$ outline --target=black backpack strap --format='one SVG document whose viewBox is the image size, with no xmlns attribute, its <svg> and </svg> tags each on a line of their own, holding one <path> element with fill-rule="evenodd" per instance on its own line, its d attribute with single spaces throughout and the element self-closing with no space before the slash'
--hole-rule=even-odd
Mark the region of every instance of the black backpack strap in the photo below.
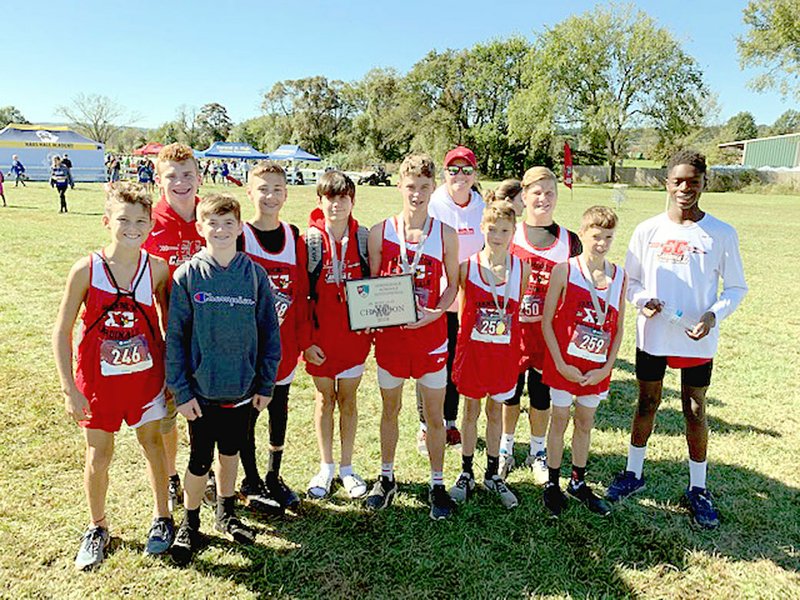
<svg viewBox="0 0 800 600">
<path fill-rule="evenodd" d="M 317 228 L 309 228 L 306 234 L 306 238 L 308 262 L 307 267 L 309 279 L 309 296 L 312 301 L 317 300 L 316 285 L 321 273 L 323 261 L 323 245 L 322 234 Z"/>
<path fill-rule="evenodd" d="M 368 245 L 369 230 L 364 226 L 358 226 L 357 231 L 358 250 L 362 272 L 362 277 L 370 277 L 371 274 L 369 262 Z"/>
</svg>

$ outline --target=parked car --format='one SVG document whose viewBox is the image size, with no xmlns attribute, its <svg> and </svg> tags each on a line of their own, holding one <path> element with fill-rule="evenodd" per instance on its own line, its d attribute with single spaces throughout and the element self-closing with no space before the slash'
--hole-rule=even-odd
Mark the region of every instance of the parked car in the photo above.
<svg viewBox="0 0 800 600">
<path fill-rule="evenodd" d="M 373 171 L 367 173 L 358 178 L 358 185 L 365 185 L 375 186 L 382 185 L 391 186 L 390 176 L 387 174 L 383 165 L 373 165 Z"/>
</svg>

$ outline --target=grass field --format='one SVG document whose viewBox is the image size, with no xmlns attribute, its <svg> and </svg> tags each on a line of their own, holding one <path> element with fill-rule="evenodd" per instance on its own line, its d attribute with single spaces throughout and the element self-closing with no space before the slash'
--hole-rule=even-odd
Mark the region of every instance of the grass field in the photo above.
<svg viewBox="0 0 800 600">
<path fill-rule="evenodd" d="M 797 262 L 800 207 L 797 197 L 706 194 L 701 205 L 738 228 L 750 292 L 740 309 L 722 325 L 723 334 L 709 395 L 710 451 L 709 486 L 717 497 L 723 525 L 715 532 L 695 532 L 677 501 L 688 481 L 687 454 L 675 373 L 670 373 L 645 467 L 648 489 L 601 520 L 575 504 L 556 522 L 547 518 L 531 474 L 517 470 L 508 477 L 522 504 L 511 513 L 480 493 L 450 521 L 432 524 L 426 512 L 427 461 L 415 451 L 416 414 L 411 387 L 407 385 L 396 468 L 402 491 L 391 510 L 369 516 L 339 490 L 330 502 L 305 504 L 301 515 L 268 521 L 246 516 L 261 531 L 255 547 L 239 548 L 215 535 L 187 569 L 141 554 L 150 519 L 150 497 L 135 436 L 125 429 L 118 435 L 108 506 L 115 549 L 96 573 L 75 573 L 72 561 L 87 518 L 82 489 L 83 446 L 79 429 L 66 417 L 48 342 L 65 278 L 71 263 L 107 241 L 100 223 L 102 187 L 83 183 L 69 193 L 70 214 L 59 216 L 57 194 L 41 183 L 22 189 L 5 186 L 10 207 L 0 209 L 0 459 L 0 597 L 152 597 L 405 598 L 637 597 L 648 598 L 800 598 L 800 413 L 798 409 L 800 372 Z M 614 374 L 611 397 L 599 407 L 587 479 L 602 491 L 624 464 L 635 397 L 633 311 L 629 311 L 628 329 Z M 313 385 L 304 373 L 293 384 L 284 475 L 291 486 L 302 491 L 319 464 L 312 423 Z M 372 360 L 360 388 L 360 422 L 354 466 L 371 480 L 379 469 L 379 397 Z M 621 225 L 611 257 L 620 262 L 634 225 L 664 208 L 664 193 L 634 189 L 620 209 Z M 366 226 L 400 209 L 399 193 L 392 189 L 359 188 L 355 213 Z M 559 223 L 575 228 L 581 212 L 590 204 L 610 202 L 610 189 L 576 187 L 573 200 L 564 189 L 557 212 Z M 302 227 L 314 200 L 312 187 L 291 188 L 284 216 Z M 449 486 L 459 473 L 459 454 L 447 452 L 446 477 Z M 517 430 L 517 457 L 525 455 L 526 424 Z M 262 417 L 258 431 L 260 449 L 266 447 L 266 419 Z M 212 530 L 212 513 L 203 509 L 203 530 Z M 178 464 L 186 465 L 187 447 L 183 444 Z M 475 462 L 481 470 L 486 461 L 480 449 Z M 244 202 L 244 191 L 228 187 Z"/>
</svg>

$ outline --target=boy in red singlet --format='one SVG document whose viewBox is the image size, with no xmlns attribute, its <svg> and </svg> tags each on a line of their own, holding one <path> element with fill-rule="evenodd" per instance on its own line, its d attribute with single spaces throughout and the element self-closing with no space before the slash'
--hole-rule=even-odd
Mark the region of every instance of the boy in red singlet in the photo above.
<svg viewBox="0 0 800 600">
<path fill-rule="evenodd" d="M 566 491 L 588 507 L 590 511 L 605 516 L 611 512 L 608 504 L 593 493 L 584 480 L 594 416 L 599 403 L 607 397 L 613 368 L 623 335 L 624 305 L 626 278 L 624 270 L 605 260 L 615 236 L 617 216 L 609 207 L 593 206 L 584 212 L 579 234 L 583 249 L 581 255 L 553 267 L 545 301 L 542 328 L 548 351 L 545 356 L 543 382 L 550 387 L 552 413 L 548 437 L 547 460 L 549 480 L 544 489 L 543 502 L 554 517 L 558 517 L 567 501 L 559 486 L 559 479 L 565 431 L 569 421 L 570 408 L 575 398 L 574 428 L 572 442 L 572 475 Z"/>
<path fill-rule="evenodd" d="M 164 393 L 164 344 L 159 313 L 164 316 L 166 288 L 169 275 L 166 263 L 142 250 L 142 245 L 152 227 L 150 198 L 139 185 L 118 183 L 108 188 L 103 224 L 111 232 L 111 242 L 104 249 L 78 261 L 70 272 L 54 330 L 53 346 L 67 413 L 83 427 L 87 449 L 84 482 L 91 522 L 83 538 L 75 562 L 77 569 L 89 569 L 102 562 L 109 538 L 105 506 L 108 487 L 108 471 L 114 448 L 114 435 L 124 420 L 136 433 L 145 455 L 154 502 L 154 519 L 145 549 L 147 554 L 160 554 L 167 551 L 174 538 L 174 525 L 168 506 L 167 477 L 159 423 L 166 413 Z M 72 331 L 82 303 L 84 307 L 75 375 L 72 370 Z"/>
<path fill-rule="evenodd" d="M 398 490 L 394 475 L 394 459 L 398 435 L 398 417 L 401 406 L 403 385 L 407 378 L 417 379 L 428 429 L 426 442 L 431 467 L 430 516 L 435 520 L 447 518 L 453 511 L 453 503 L 444 485 L 443 472 L 445 433 L 443 408 L 447 381 L 447 326 L 444 312 L 454 301 L 457 291 L 458 263 L 458 236 L 452 228 L 429 216 L 428 205 L 435 182 L 435 165 L 428 155 L 408 155 L 400 166 L 398 186 L 403 197 L 403 209 L 401 213 L 374 226 L 369 233 L 369 258 L 372 276 L 385 276 L 405 273 L 414 275 L 415 292 L 420 318 L 416 323 L 403 327 L 388 328 L 377 333 L 375 351 L 383 405 L 381 421 L 381 475 L 366 500 L 367 510 L 378 510 L 390 506 Z M 446 287 L 441 285 L 442 277 L 447 281 Z"/>
<path fill-rule="evenodd" d="M 356 185 L 343 172 L 331 171 L 322 176 L 317 185 L 318 206 L 311 214 L 305 240 L 308 257 L 309 284 L 313 325 L 311 345 L 305 350 L 306 370 L 313 378 L 317 389 L 314 416 L 320 459 L 320 470 L 308 483 L 307 496 L 312 499 L 322 499 L 329 495 L 335 472 L 333 456 L 333 410 L 338 405 L 341 445 L 339 476 L 350 498 L 360 498 L 367 492 L 365 481 L 353 470 L 352 460 L 357 424 L 357 392 L 371 343 L 368 333 L 350 331 L 344 281 L 369 276 L 369 266 L 366 260 L 366 240 L 368 232 L 352 216 Z"/>
<path fill-rule="evenodd" d="M 155 165 L 155 181 L 161 191 L 161 197 L 153 210 L 154 226 L 143 246 L 146 251 L 165 260 L 169 267 L 170 279 L 178 267 L 189 259 L 206 244 L 195 227 L 195 208 L 199 200 L 197 194 L 200 184 L 198 165 L 191 148 L 183 144 L 174 143 L 163 147 L 157 157 Z M 175 505 L 182 503 L 183 494 L 176 466 L 178 438 L 175 403 L 171 393 L 167 390 L 167 415 L 161 423 L 169 480 L 170 508 L 174 510 Z"/>
<path fill-rule="evenodd" d="M 509 249 L 517 218 L 513 205 L 506 201 L 494 201 L 484 209 L 480 229 L 484 236 L 484 248 L 459 266 L 459 281 L 461 290 L 460 323 L 453 369 L 453 378 L 460 393 L 466 397 L 462 429 L 462 472 L 449 493 L 456 502 L 466 502 L 476 486 L 473 470 L 473 456 L 477 440 L 477 426 L 481 400 L 486 397 L 486 444 L 487 464 L 483 485 L 489 491 L 497 495 L 504 506 L 509 509 L 518 506 L 518 500 L 499 474 L 499 450 L 502 427 L 502 403 L 515 394 L 520 350 L 519 307 L 523 289 L 529 279 L 530 267 L 519 258 L 511 256 Z"/>
<path fill-rule="evenodd" d="M 268 471 L 262 482 L 256 462 L 255 427 L 260 412 L 252 407 L 248 439 L 240 451 L 240 457 L 245 477 L 240 487 L 240 494 L 251 508 L 267 513 L 282 512 L 285 508 L 295 509 L 300 501 L 296 493 L 285 484 L 280 474 L 287 425 L 289 390 L 294 377 L 300 353 L 310 346 L 311 331 L 308 316 L 308 280 L 306 267 L 307 261 L 305 246 L 296 227 L 280 219 L 280 212 L 287 198 L 286 174 L 283 168 L 275 162 L 267 161 L 258 164 L 250 173 L 246 192 L 256 208 L 252 222 L 244 223 L 243 232 L 236 246 L 267 271 L 280 325 L 282 356 L 271 401 L 268 406 L 269 418 L 269 448 Z"/>
<path fill-rule="evenodd" d="M 553 219 L 558 197 L 556 176 L 546 167 L 534 167 L 525 172 L 522 182 L 522 199 L 526 209 L 525 221 L 518 224 L 512 244 L 512 254 L 526 261 L 531 266 L 531 274 L 521 305 L 522 349 L 517 390 L 513 397 L 507 401 L 503 411 L 503 434 L 500 453 L 500 474 L 504 479 L 514 466 L 513 446 L 516 427 L 520 411 L 520 403 L 526 378 L 530 403 L 528 417 L 530 428 L 530 448 L 524 464 L 532 469 L 536 482 L 543 485 L 548 479 L 546 460 L 545 439 L 551 406 L 549 389 L 541 380 L 546 345 L 542 336 L 542 310 L 551 272 L 554 266 L 581 252 L 580 242 L 576 234 L 556 224 Z"/>
</svg>

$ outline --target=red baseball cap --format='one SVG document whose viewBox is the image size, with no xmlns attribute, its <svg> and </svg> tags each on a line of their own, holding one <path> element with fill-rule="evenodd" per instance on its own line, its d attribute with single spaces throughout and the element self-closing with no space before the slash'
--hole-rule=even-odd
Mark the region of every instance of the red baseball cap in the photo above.
<svg viewBox="0 0 800 600">
<path fill-rule="evenodd" d="M 444 166 L 447 167 L 456 159 L 465 159 L 473 168 L 477 168 L 477 163 L 475 155 L 473 151 L 463 146 L 459 146 L 449 151 L 446 155 L 444 161 Z"/>
</svg>

